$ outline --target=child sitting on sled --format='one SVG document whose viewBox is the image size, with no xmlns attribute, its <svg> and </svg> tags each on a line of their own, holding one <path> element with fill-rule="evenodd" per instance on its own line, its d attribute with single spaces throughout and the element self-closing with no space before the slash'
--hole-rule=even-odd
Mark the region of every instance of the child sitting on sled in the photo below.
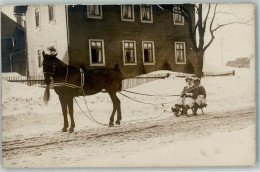
<svg viewBox="0 0 260 172">
<path fill-rule="evenodd" d="M 195 86 L 193 84 L 193 78 L 191 77 L 186 77 L 185 80 L 187 84 L 187 86 L 185 86 L 180 96 L 181 97 L 175 105 L 176 106 L 171 108 L 175 115 L 178 116 L 180 115 L 179 112 L 184 115 L 187 115 L 187 111 L 188 109 L 192 109 L 195 103 L 195 99 L 197 96 L 195 89 Z"/>
<path fill-rule="evenodd" d="M 199 108 L 203 108 L 207 106 L 206 101 L 206 92 L 204 87 L 200 85 L 200 81 L 201 82 L 200 78 L 196 78 L 194 79 L 194 83 L 195 89 L 193 90 L 197 93 L 194 94 L 196 94 L 195 103 L 193 109 L 193 115 L 195 115 L 196 117 L 197 113 L 197 109 Z"/>
</svg>

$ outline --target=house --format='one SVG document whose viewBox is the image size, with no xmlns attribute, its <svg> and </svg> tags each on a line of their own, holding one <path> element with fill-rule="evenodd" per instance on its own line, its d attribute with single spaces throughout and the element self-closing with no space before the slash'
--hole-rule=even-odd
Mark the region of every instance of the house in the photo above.
<svg viewBox="0 0 260 172">
<path fill-rule="evenodd" d="M 226 65 L 231 67 L 244 68 L 250 68 L 250 62 L 251 58 L 249 57 L 250 58 L 246 57 L 242 57 L 244 58 L 236 58 L 236 59 L 232 61 L 228 61 Z"/>
<path fill-rule="evenodd" d="M 6 15 L 3 13 L 1 13 L 2 25 L 1 39 L 2 43 L 2 72 L 16 72 L 20 74 L 21 75 L 26 75 L 26 63 L 27 65 L 25 50 L 25 39 L 24 20 L 24 16 L 25 12 L 26 11 L 22 12 L 22 8 L 18 7 L 14 7 L 14 14 L 16 17 L 16 22 L 11 19 Z"/>
<path fill-rule="evenodd" d="M 27 45 L 30 75 L 42 73 L 42 60 L 41 51 L 46 49 L 50 46 L 56 47 L 58 52 L 58 58 L 62 59 L 65 63 L 78 67 L 83 64 L 87 69 L 94 69 L 102 67 L 113 67 L 117 64 L 124 76 L 126 78 L 157 70 L 165 69 L 179 72 L 194 73 L 191 63 L 194 56 L 188 30 L 188 25 L 182 16 L 171 11 L 165 12 L 161 9 L 164 8 L 175 10 L 179 10 L 178 6 L 174 5 L 147 5 L 53 5 L 27 6 L 26 17 Z M 190 11 L 191 15 L 195 22 L 195 12 L 194 5 L 190 4 L 185 4 L 186 9 Z"/>
<path fill-rule="evenodd" d="M 67 31 L 67 25 L 65 5 L 28 5 L 27 8 L 25 17 L 26 23 L 26 29 L 27 51 L 28 65 L 29 75 L 43 75 L 42 66 L 42 59 L 43 61 L 42 52 L 43 50 L 47 51 L 47 48 L 52 46 L 56 48 L 58 53 L 58 57 L 62 60 L 68 64 L 68 54 Z"/>
<path fill-rule="evenodd" d="M 11 72 L 10 54 L 13 52 L 14 46 L 14 40 L 13 33 L 15 29 L 16 25 L 16 23 L 5 14 L 2 11 L 1 14 L 1 48 L 2 66 L 2 72 Z"/>
</svg>

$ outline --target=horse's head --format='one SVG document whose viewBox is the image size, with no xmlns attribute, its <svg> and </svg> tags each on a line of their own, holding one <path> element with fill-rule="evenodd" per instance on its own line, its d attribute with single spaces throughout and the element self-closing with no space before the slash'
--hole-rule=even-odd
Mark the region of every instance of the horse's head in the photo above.
<svg viewBox="0 0 260 172">
<path fill-rule="evenodd" d="M 42 53 L 43 57 L 43 64 L 42 62 L 43 68 L 44 78 L 44 82 L 47 86 L 44 94 L 44 100 L 46 104 L 49 100 L 50 96 L 50 87 L 51 77 L 54 75 L 55 71 L 55 60 L 57 55 L 56 51 L 55 53 L 52 53 L 52 51 L 54 49 L 49 49 L 51 52 L 50 54 L 45 54 L 44 50 Z"/>
<path fill-rule="evenodd" d="M 54 75 L 55 71 L 55 63 L 54 61 L 57 55 L 57 53 L 45 54 L 44 50 L 42 53 L 43 57 L 43 61 L 42 66 L 43 64 L 44 81 L 45 84 L 49 85 L 51 81 L 51 77 Z"/>
</svg>

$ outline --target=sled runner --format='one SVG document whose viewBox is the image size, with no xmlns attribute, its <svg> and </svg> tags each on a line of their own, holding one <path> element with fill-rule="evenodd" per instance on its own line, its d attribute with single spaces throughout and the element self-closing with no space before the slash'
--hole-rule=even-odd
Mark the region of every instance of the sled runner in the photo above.
<svg viewBox="0 0 260 172">
<path fill-rule="evenodd" d="M 186 108 L 182 105 L 180 105 L 176 104 L 174 109 L 174 107 L 171 108 L 171 109 L 175 116 L 178 117 L 181 115 L 191 116 L 189 115 L 188 114 L 184 112 L 184 108 Z M 204 114 L 203 108 L 207 107 L 207 104 L 206 103 L 202 103 L 202 104 L 198 106 L 198 109 L 201 109 L 202 113 L 203 116 Z M 195 115 L 194 114 L 194 106 L 193 108 L 189 108 L 187 109 L 191 109 L 193 113 L 192 115 L 197 116 Z"/>
</svg>

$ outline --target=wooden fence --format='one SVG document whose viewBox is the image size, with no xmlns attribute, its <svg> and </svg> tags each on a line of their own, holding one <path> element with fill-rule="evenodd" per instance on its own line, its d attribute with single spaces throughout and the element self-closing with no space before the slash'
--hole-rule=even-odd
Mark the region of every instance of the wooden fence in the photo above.
<svg viewBox="0 0 260 172">
<path fill-rule="evenodd" d="M 32 86 L 45 87 L 46 85 L 44 83 L 44 76 L 42 75 L 38 75 L 36 76 L 27 76 L 29 77 L 23 76 L 2 76 L 2 79 L 6 80 L 10 82 L 14 82 L 29 85 L 27 86 Z"/>
<path fill-rule="evenodd" d="M 166 73 L 164 74 L 145 74 L 138 76 L 134 78 L 124 79 L 122 82 L 122 88 L 123 90 L 126 89 L 135 87 L 142 84 L 150 82 L 155 80 L 162 79 L 163 79 L 170 76 L 170 74 Z"/>
<path fill-rule="evenodd" d="M 233 71 L 219 72 L 204 72 L 204 77 L 215 76 L 235 76 L 235 70 L 231 70 Z"/>
<path fill-rule="evenodd" d="M 159 74 L 145 74 L 138 76 L 134 78 L 124 79 L 122 82 L 122 89 L 126 89 L 135 87 L 142 84 L 150 82 L 155 80 L 162 79 L 166 78 L 170 76 L 170 73 L 163 73 Z M 44 76 L 40 75 L 38 76 L 28 76 L 30 77 L 22 76 L 2 76 L 2 79 L 4 79 L 10 82 L 13 82 L 25 84 L 29 86 L 46 87 L 46 86 L 44 83 Z M 230 71 L 226 72 L 217 72 L 219 73 L 213 72 L 204 72 L 204 77 L 215 76 L 226 76 L 235 75 L 235 71 Z M 176 77 L 179 77 L 194 76 L 194 74 L 180 73 L 174 73 L 172 74 Z"/>
</svg>

